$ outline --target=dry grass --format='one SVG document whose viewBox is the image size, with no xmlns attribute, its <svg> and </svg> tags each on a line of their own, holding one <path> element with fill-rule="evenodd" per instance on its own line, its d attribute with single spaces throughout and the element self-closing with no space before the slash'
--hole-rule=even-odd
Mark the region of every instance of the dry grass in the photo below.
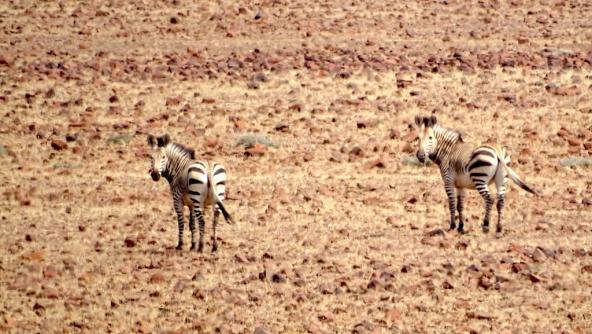
<svg viewBox="0 0 592 334">
<path fill-rule="evenodd" d="M 331 4 L 289 1 L 285 5 L 189 4 L 102 4 L 94 6 L 64 0 L 62 10 L 53 1 L 32 6 L 6 5 L 0 12 L 4 18 L 0 54 L 0 152 L 2 192 L 0 242 L 0 332 L 194 332 L 251 333 L 258 325 L 276 333 L 369 332 L 587 332 L 591 326 L 592 186 L 588 168 L 561 168 L 560 163 L 572 157 L 590 159 L 592 113 L 590 64 L 570 57 L 574 54 L 591 55 L 587 41 L 592 37 L 584 7 L 503 4 L 488 9 L 462 3 L 366 4 L 339 1 Z M 470 193 L 466 206 L 468 234 L 430 232 L 447 227 L 448 208 L 436 166 L 419 167 L 413 158 L 412 117 L 436 111 L 440 123 L 463 130 L 474 143 L 495 143 L 509 148 L 515 171 L 544 195 L 537 199 L 515 187 L 508 193 L 503 236 L 484 235 L 480 228 L 483 205 L 477 193 Z M 167 185 L 149 179 L 145 134 L 169 133 L 174 140 L 197 149 L 195 154 L 224 163 L 229 173 L 228 209 L 238 224 L 219 224 L 219 253 L 176 252 L 176 222 Z M 533 66 L 528 60 L 511 66 L 476 66 L 471 70 L 441 63 L 435 71 L 430 56 L 451 56 L 456 49 L 476 65 L 479 55 L 501 51 L 518 52 L 537 60 L 547 47 L 572 65 Z M 236 145 L 246 133 L 272 139 L 279 146 L 261 156 L 245 156 L 244 147 Z M 258 71 L 246 65 L 228 69 L 223 65 L 248 56 L 257 47 L 269 65 Z M 261 71 L 269 78 L 256 89 L 247 88 L 252 75 Z M 564 96 L 546 89 L 547 84 L 578 89 Z M 306 53 L 316 57 L 319 68 L 305 63 Z M 371 57 L 381 57 L 385 68 L 372 67 Z M 384 167 L 366 168 L 368 162 L 381 158 Z M 68 148 L 54 150 L 52 140 L 63 140 Z M 358 128 L 358 120 L 376 120 Z M 209 247 L 211 231 L 208 220 L 206 239 Z M 279 123 L 289 125 L 281 131 L 274 130 Z M 244 123 L 239 129 L 234 121 L 238 116 Z M 263 19 L 253 20 L 259 10 Z"/>
</svg>

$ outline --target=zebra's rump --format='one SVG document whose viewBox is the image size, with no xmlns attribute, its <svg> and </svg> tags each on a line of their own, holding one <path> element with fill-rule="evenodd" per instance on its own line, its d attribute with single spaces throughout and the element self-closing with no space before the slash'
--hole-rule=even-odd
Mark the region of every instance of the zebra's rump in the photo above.
<svg viewBox="0 0 592 334">
<path fill-rule="evenodd" d="M 216 195 L 223 200 L 225 196 L 226 184 L 227 176 L 225 168 L 221 164 L 213 163 L 211 170 L 211 177 L 210 182 L 212 183 L 214 191 L 216 191 Z"/>
<path fill-rule="evenodd" d="M 499 161 L 498 153 L 495 148 L 488 146 L 480 146 L 473 151 L 470 159 L 467 165 L 467 173 L 474 187 L 480 184 L 488 184 L 492 182 L 498 167 Z"/>
<path fill-rule="evenodd" d="M 187 196 L 192 205 L 202 207 L 205 203 L 208 193 L 208 167 L 206 163 L 199 161 L 197 161 L 190 164 L 188 168 L 187 188 L 188 190 Z"/>
</svg>

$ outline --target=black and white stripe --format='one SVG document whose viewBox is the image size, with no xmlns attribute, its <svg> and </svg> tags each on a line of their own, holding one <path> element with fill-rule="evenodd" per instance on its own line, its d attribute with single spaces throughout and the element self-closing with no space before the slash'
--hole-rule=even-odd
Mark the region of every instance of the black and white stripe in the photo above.
<svg viewBox="0 0 592 334">
<path fill-rule="evenodd" d="M 497 191 L 497 205 L 498 219 L 496 230 L 499 234 L 502 230 L 502 212 L 505 202 L 505 193 L 507 189 L 508 178 L 525 190 L 536 195 L 535 191 L 525 184 L 509 166 L 510 159 L 504 149 L 498 150 L 490 146 L 480 146 L 476 148 L 472 145 L 464 142 L 463 136 L 460 132 L 439 126 L 435 116 L 427 117 L 416 116 L 415 122 L 419 129 L 419 148 L 417 154 L 418 160 L 423 163 L 427 157 L 439 166 L 448 198 L 450 213 L 450 229 L 455 229 L 455 211 L 458 211 L 459 219 L 458 232 L 464 232 L 463 207 L 463 200 L 465 196 L 465 189 L 476 189 L 484 200 L 485 204 L 485 215 L 483 221 L 483 232 L 488 233 L 491 210 L 494 201 L 488 187 L 490 183 L 495 183 Z"/>
<path fill-rule="evenodd" d="M 203 248 L 203 241 L 205 229 L 204 209 L 211 204 L 213 209 L 213 236 L 212 251 L 217 251 L 216 227 L 219 214 L 222 213 L 226 221 L 231 223 L 232 219 L 224 207 L 223 201 L 225 196 L 226 172 L 222 165 L 214 163 L 210 167 L 207 162 L 195 160 L 194 151 L 178 144 L 171 143 L 168 135 L 157 137 L 149 135 L 148 142 L 152 149 L 152 167 L 150 171 L 153 181 L 158 181 L 161 176 L 165 177 L 170 185 L 174 208 L 177 215 L 178 225 L 178 242 L 177 249 L 182 249 L 183 243 L 184 220 L 183 207 L 186 206 L 190 208 L 189 227 L 191 234 L 191 250 L 196 249 L 201 252 Z M 199 242 L 195 243 L 195 220 L 199 225 Z"/>
</svg>

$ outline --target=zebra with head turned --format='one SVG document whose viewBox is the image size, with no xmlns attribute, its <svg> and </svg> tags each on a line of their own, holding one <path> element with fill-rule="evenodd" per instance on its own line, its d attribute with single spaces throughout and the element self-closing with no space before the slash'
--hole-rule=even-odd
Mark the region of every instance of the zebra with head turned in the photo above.
<svg viewBox="0 0 592 334">
<path fill-rule="evenodd" d="M 448 198 L 450 214 L 450 230 L 456 229 L 455 219 L 455 211 L 458 210 L 459 220 L 458 231 L 464 233 L 464 223 L 462 214 L 465 189 L 476 189 L 485 201 L 485 214 L 482 227 L 484 234 L 489 231 L 490 212 L 494 201 L 487 186 L 494 182 L 497 190 L 497 206 L 498 217 L 496 232 L 500 233 L 502 229 L 502 212 L 504 205 L 506 188 L 509 178 L 524 190 L 536 195 L 535 191 L 523 182 L 508 165 L 511 160 L 504 149 L 499 150 L 493 147 L 484 145 L 476 147 L 463 141 L 463 136 L 460 132 L 442 127 L 437 122 L 436 116 L 425 117 L 415 116 L 415 123 L 419 130 L 419 148 L 417 152 L 417 158 L 422 163 L 428 158 L 439 166 Z"/>
<path fill-rule="evenodd" d="M 227 222 L 232 223 L 232 219 L 223 203 L 225 194 L 226 172 L 222 165 L 215 163 L 210 165 L 206 162 L 196 161 L 194 151 L 176 143 L 172 143 L 168 134 L 158 137 L 148 134 L 148 143 L 151 148 L 151 166 L 149 173 L 154 181 L 158 181 L 162 175 L 169 182 L 173 200 L 173 205 L 177 215 L 178 223 L 178 250 L 182 249 L 184 222 L 183 207 L 187 206 L 190 210 L 189 227 L 191 234 L 191 250 L 196 249 L 195 236 L 195 219 L 199 224 L 199 241 L 197 249 L 200 253 L 203 248 L 203 238 L 205 231 L 205 222 L 203 213 L 208 204 L 212 204 L 213 212 L 213 236 L 212 253 L 217 250 L 216 230 L 217 220 L 221 212 Z"/>
</svg>

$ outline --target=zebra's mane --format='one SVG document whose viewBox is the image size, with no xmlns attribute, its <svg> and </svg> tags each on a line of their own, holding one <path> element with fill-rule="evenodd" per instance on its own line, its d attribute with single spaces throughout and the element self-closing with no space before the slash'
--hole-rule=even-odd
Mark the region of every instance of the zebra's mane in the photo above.
<svg viewBox="0 0 592 334">
<path fill-rule="evenodd" d="M 443 130 L 444 133 L 453 133 L 457 135 L 458 141 L 463 142 L 466 136 L 464 132 L 460 130 L 457 129 L 447 128 L 440 126 L 438 127 Z"/>
<path fill-rule="evenodd" d="M 190 158 L 190 159 L 194 160 L 195 158 L 195 153 L 194 149 L 189 148 L 181 144 L 175 143 L 171 143 L 170 145 L 174 151 L 175 152 Z"/>
</svg>

